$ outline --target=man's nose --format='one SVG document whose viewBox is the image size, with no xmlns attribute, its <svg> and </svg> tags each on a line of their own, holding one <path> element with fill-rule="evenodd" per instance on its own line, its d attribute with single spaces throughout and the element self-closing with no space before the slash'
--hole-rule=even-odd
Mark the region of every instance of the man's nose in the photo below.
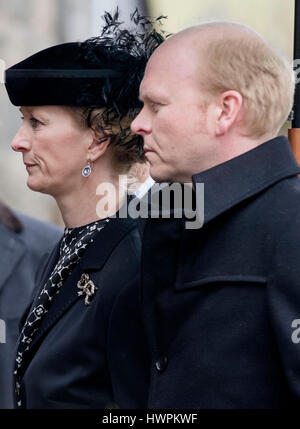
<svg viewBox="0 0 300 429">
<path fill-rule="evenodd" d="M 31 149 L 31 145 L 29 137 L 26 131 L 25 130 L 23 125 L 22 125 L 13 139 L 11 145 L 12 149 L 17 152 L 23 152 L 28 151 Z"/>
<path fill-rule="evenodd" d="M 144 136 L 144 135 L 152 133 L 151 132 L 151 125 L 150 120 L 147 116 L 145 112 L 145 111 L 144 107 L 132 122 L 131 125 L 131 130 L 136 134 Z"/>
</svg>

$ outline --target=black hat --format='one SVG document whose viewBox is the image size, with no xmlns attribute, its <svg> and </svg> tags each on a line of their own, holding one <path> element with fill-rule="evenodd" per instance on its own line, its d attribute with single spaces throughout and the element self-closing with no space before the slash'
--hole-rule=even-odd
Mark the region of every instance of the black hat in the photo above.
<svg viewBox="0 0 300 429">
<path fill-rule="evenodd" d="M 107 12 L 103 17 L 105 24 L 99 37 L 91 38 L 83 42 L 66 43 L 50 47 L 36 53 L 6 70 L 5 83 L 10 100 L 15 106 L 64 105 L 94 108 L 113 108 L 116 114 L 121 117 L 127 114 L 130 109 L 135 109 L 141 106 L 138 98 L 139 88 L 147 61 L 155 48 L 164 40 L 163 31 L 159 32 L 153 28 L 154 21 L 148 17 L 140 16 L 137 8 L 131 16 L 131 22 L 135 24 L 135 29 L 122 29 L 122 24 L 119 20 L 119 12 L 118 7 L 113 15 Z M 160 24 L 163 17 L 155 19 L 155 24 Z"/>
<path fill-rule="evenodd" d="M 108 101 L 101 90 L 113 78 L 119 85 L 126 74 L 124 67 L 124 55 L 126 56 L 127 68 L 137 66 L 137 60 L 128 53 L 123 52 L 122 58 L 104 47 L 98 47 L 97 56 L 90 57 L 91 46 L 95 44 L 91 40 L 83 43 L 66 43 L 54 46 L 38 52 L 6 70 L 6 87 L 11 103 L 17 106 L 36 105 L 69 105 L 74 106 L 93 105 L 97 107 L 105 107 Z M 132 105 L 127 107 L 137 107 L 137 92 L 130 97 Z M 140 64 L 140 74 L 144 65 Z"/>
</svg>

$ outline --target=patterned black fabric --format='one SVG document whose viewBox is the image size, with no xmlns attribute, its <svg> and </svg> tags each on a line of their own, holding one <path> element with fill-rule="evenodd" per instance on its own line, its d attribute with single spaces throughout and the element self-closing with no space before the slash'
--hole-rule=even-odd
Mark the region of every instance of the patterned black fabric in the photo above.
<svg viewBox="0 0 300 429">
<path fill-rule="evenodd" d="M 24 357 L 30 348 L 30 345 L 35 335 L 38 330 L 45 315 L 48 311 L 55 296 L 59 293 L 64 282 L 82 257 L 89 244 L 92 243 L 96 235 L 102 230 L 109 220 L 109 218 L 100 220 L 84 226 L 75 228 L 66 228 L 61 242 L 59 259 L 48 280 L 42 289 L 39 296 L 29 314 L 20 335 L 14 372 L 16 387 L 17 405 L 21 407 L 21 401 L 19 393 L 21 377 L 20 376 L 20 371 Z"/>
</svg>

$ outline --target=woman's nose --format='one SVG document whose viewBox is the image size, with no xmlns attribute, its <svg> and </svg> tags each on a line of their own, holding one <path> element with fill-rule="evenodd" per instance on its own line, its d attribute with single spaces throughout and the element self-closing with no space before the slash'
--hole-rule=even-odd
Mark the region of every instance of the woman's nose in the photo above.
<svg viewBox="0 0 300 429">
<path fill-rule="evenodd" d="M 31 144 L 28 136 L 23 126 L 21 126 L 12 141 L 11 146 L 14 151 L 19 152 L 23 152 L 27 151 L 31 149 Z"/>
</svg>

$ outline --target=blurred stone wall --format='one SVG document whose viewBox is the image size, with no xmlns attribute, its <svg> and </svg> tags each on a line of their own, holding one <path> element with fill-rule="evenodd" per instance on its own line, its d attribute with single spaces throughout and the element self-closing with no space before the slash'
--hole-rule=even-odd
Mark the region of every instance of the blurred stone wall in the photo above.
<svg viewBox="0 0 300 429">
<path fill-rule="evenodd" d="M 261 34 L 274 46 L 292 60 L 293 50 L 294 18 L 294 0 L 199 0 L 189 0 L 184 3 L 180 0 L 146 0 L 150 14 L 157 16 L 161 14 L 169 16 L 166 22 L 166 27 L 169 33 L 173 33 L 177 32 L 187 27 L 207 21 L 220 20 L 235 21 L 249 26 Z"/>
</svg>

